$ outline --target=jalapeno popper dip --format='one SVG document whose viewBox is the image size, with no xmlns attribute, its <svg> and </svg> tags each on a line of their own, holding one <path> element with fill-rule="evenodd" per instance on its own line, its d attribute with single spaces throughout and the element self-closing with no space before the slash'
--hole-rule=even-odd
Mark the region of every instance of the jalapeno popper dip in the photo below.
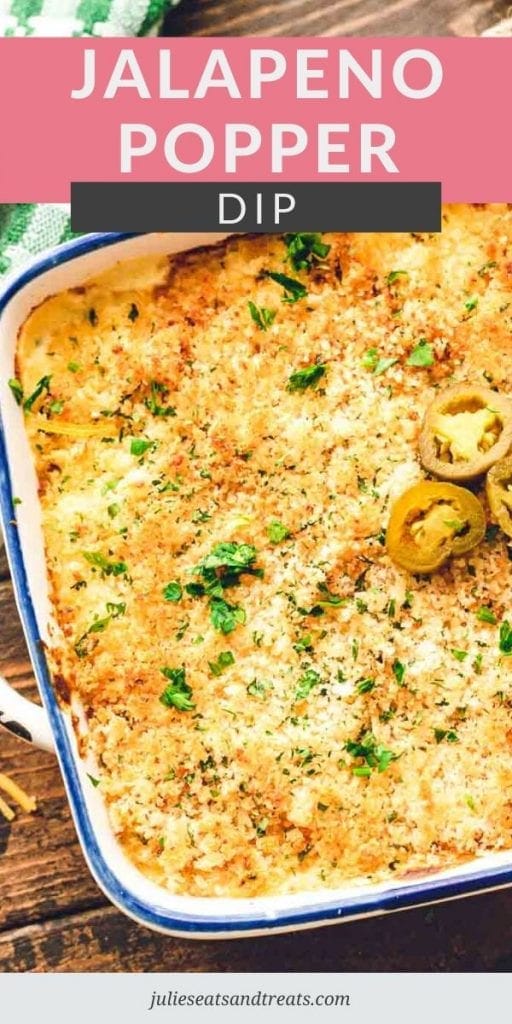
<svg viewBox="0 0 512 1024">
<path fill-rule="evenodd" d="M 140 870 L 173 891 L 199 895 L 258 895 L 394 878 L 433 870 L 512 845 L 512 594 L 509 537 L 501 528 L 506 516 L 488 506 L 485 475 L 473 475 L 473 461 L 492 449 L 510 426 L 506 401 L 488 406 L 487 392 L 506 398 L 512 393 L 512 212 L 505 207 L 445 207 L 442 235 L 300 235 L 231 238 L 224 244 L 175 256 L 124 263 L 102 277 L 47 300 L 30 314 L 20 333 L 13 396 L 23 408 L 39 479 L 51 598 L 57 623 L 49 656 L 58 694 L 81 701 L 88 727 L 80 742 L 97 763 L 93 780 L 106 802 L 114 831 Z M 441 488 L 405 534 L 428 559 L 438 544 L 451 547 L 447 559 L 398 565 L 385 543 L 393 507 L 415 486 Z M 443 463 L 470 462 L 463 488 L 449 472 L 443 485 L 422 462 L 419 442 L 427 411 L 448 388 L 467 383 L 485 389 L 485 399 L 437 409 L 431 453 Z M 494 482 L 495 494 L 509 501 L 511 463 Z"/>
</svg>

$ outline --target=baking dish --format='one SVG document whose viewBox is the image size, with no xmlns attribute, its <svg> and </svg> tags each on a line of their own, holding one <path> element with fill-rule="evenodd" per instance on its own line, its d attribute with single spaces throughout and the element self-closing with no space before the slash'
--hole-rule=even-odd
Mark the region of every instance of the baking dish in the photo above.
<svg viewBox="0 0 512 1024">
<path fill-rule="evenodd" d="M 75 286 L 122 260 L 158 253 L 173 253 L 222 240 L 226 234 L 153 234 L 147 235 L 91 234 L 52 250 L 6 281 L 0 297 L 0 513 L 16 599 L 44 709 L 29 704 L 2 682 L 0 686 L 0 721 L 17 734 L 57 753 L 84 856 L 97 883 L 117 907 L 141 923 L 166 933 L 201 938 L 226 938 L 311 927 L 385 912 L 505 886 L 512 882 L 512 850 L 486 856 L 435 874 L 415 873 L 391 883 L 250 899 L 204 898 L 175 895 L 149 881 L 128 860 L 113 836 L 102 799 L 87 779 L 87 766 L 80 758 L 69 716 L 59 708 L 51 686 L 44 650 L 50 614 L 36 480 L 21 411 L 15 402 L 6 383 L 14 374 L 14 355 L 18 330 L 32 308 L 53 293 Z"/>
</svg>

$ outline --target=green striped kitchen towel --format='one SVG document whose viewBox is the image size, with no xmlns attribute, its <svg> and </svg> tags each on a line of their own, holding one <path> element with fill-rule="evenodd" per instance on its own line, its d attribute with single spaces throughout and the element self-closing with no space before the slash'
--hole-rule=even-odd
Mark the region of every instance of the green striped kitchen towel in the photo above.
<svg viewBox="0 0 512 1024">
<path fill-rule="evenodd" d="M 149 34 L 155 30 L 169 6 L 175 6 L 179 0 L 0 0 L 0 36 L 34 36 L 57 37 L 80 36 L 126 37 Z"/>
<path fill-rule="evenodd" d="M 0 0 L 0 37 L 44 36 L 49 37 L 87 36 L 102 37 L 124 37 L 155 34 L 167 9 L 178 4 L 180 0 Z M 68 204 L 42 204 L 0 205 L 0 275 L 16 270 L 42 250 L 73 237 L 70 227 Z"/>
</svg>

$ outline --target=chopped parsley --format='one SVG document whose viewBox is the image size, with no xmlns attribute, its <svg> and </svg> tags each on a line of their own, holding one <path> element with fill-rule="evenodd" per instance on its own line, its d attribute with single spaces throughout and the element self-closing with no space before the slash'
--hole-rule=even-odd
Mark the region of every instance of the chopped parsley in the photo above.
<svg viewBox="0 0 512 1024">
<path fill-rule="evenodd" d="M 191 583 L 185 585 L 185 590 L 190 596 L 195 597 L 201 597 L 205 596 L 205 588 L 203 584 L 199 583 Z"/>
<path fill-rule="evenodd" d="M 320 607 L 338 607 L 346 604 L 346 600 L 339 595 L 329 590 L 328 586 L 323 582 L 318 584 L 317 588 L 321 596 L 321 598 L 318 603 Z"/>
<path fill-rule="evenodd" d="M 398 362 L 398 358 L 387 357 L 383 358 L 379 357 L 378 350 L 375 348 L 370 348 L 364 355 L 361 361 L 363 368 L 370 370 L 376 376 L 381 375 Z"/>
<path fill-rule="evenodd" d="M 326 364 L 316 363 L 293 372 L 288 379 L 287 390 L 292 392 L 305 390 L 310 387 L 316 388 L 319 381 L 325 374 L 327 369 Z"/>
<path fill-rule="evenodd" d="M 8 380 L 8 385 L 18 405 L 22 405 L 24 393 L 23 388 L 20 381 L 16 378 L 12 378 Z"/>
<path fill-rule="evenodd" d="M 284 235 L 284 240 L 287 250 L 287 259 L 292 265 L 294 271 L 306 270 L 310 270 L 315 264 L 324 260 L 329 254 L 331 247 L 330 245 L 322 242 L 320 233 L 299 233 L 293 234 L 289 233 Z"/>
<path fill-rule="evenodd" d="M 274 321 L 276 314 L 276 310 L 272 310 L 265 307 L 259 307 L 253 302 L 249 300 L 248 306 L 251 317 L 260 330 L 267 331 L 268 327 L 271 326 Z"/>
<path fill-rule="evenodd" d="M 255 697 L 262 699 L 265 699 L 267 694 L 267 684 L 259 680 L 255 679 L 247 687 L 247 692 L 250 696 Z"/>
<path fill-rule="evenodd" d="M 451 652 L 454 658 L 460 662 L 463 662 L 468 656 L 468 652 L 462 650 L 452 649 Z"/>
<path fill-rule="evenodd" d="M 301 767 L 304 767 L 310 764 L 317 755 L 308 747 L 300 748 L 299 747 L 294 749 L 292 753 L 298 760 Z"/>
<path fill-rule="evenodd" d="M 226 635 L 233 631 L 238 624 L 245 624 L 246 620 L 246 615 L 245 611 L 241 606 L 227 602 L 224 598 L 212 597 L 210 601 L 210 617 L 214 628 Z"/>
<path fill-rule="evenodd" d="M 479 276 L 483 276 L 487 274 L 489 270 L 496 268 L 497 264 L 496 260 L 490 260 L 481 266 L 477 272 Z"/>
<path fill-rule="evenodd" d="M 293 304 L 308 295 L 307 288 L 299 281 L 279 272 L 267 271 L 266 276 L 278 284 L 284 289 L 282 301 L 291 304 Z"/>
<path fill-rule="evenodd" d="M 324 615 L 326 608 L 343 606 L 348 603 L 348 599 L 334 593 L 330 591 L 325 582 L 318 584 L 317 588 L 319 592 L 320 596 L 319 600 L 310 608 L 298 608 L 297 610 L 302 614 L 307 616 L 311 615 L 317 617 Z"/>
<path fill-rule="evenodd" d="M 131 438 L 130 453 L 138 457 L 143 456 L 146 452 L 155 448 L 156 446 L 156 442 L 149 440 L 145 440 L 141 438 Z"/>
<path fill-rule="evenodd" d="M 126 602 L 120 602 L 117 603 L 113 602 L 107 602 L 106 607 L 107 611 L 111 618 L 116 618 L 126 613 Z"/>
<path fill-rule="evenodd" d="M 257 551 L 252 545 L 234 542 L 222 542 L 215 545 L 211 551 L 193 571 L 207 578 L 209 573 L 213 570 L 227 570 L 238 575 L 244 572 L 249 572 L 256 558 Z"/>
<path fill-rule="evenodd" d="M 290 532 L 284 524 L 277 520 L 272 520 L 268 525 L 266 531 L 270 541 L 273 545 L 279 543 L 289 538 Z"/>
<path fill-rule="evenodd" d="M 496 624 L 497 620 L 495 615 L 490 607 L 486 606 L 482 606 L 477 610 L 476 616 L 479 621 L 492 624 Z"/>
<path fill-rule="evenodd" d="M 374 368 L 373 372 L 375 376 L 381 375 L 398 362 L 397 358 L 388 357 L 386 358 L 379 358 Z"/>
<path fill-rule="evenodd" d="M 180 583 L 176 581 L 172 581 L 163 588 L 163 595 L 166 602 L 176 603 L 181 600 L 183 591 Z"/>
<path fill-rule="evenodd" d="M 397 659 L 395 659 L 392 665 L 392 670 L 396 680 L 399 686 L 403 685 L 404 678 L 406 669 L 404 664 Z"/>
<path fill-rule="evenodd" d="M 23 407 L 25 411 L 30 411 L 35 403 L 42 395 L 44 391 L 49 392 L 51 380 L 51 376 L 46 375 L 40 379 L 31 395 L 23 401 Z"/>
<path fill-rule="evenodd" d="M 80 371 L 81 367 L 79 363 L 75 361 L 71 361 L 67 364 L 67 368 L 70 372 L 75 373 L 76 373 Z"/>
<path fill-rule="evenodd" d="M 112 620 L 118 618 L 126 613 L 126 603 L 122 602 L 117 603 L 111 602 L 107 602 L 106 607 L 107 615 L 102 618 L 95 618 L 93 622 L 77 641 L 74 645 L 74 649 L 77 656 L 81 658 L 85 657 L 92 652 L 88 640 L 90 635 L 104 632 Z"/>
<path fill-rule="evenodd" d="M 128 319 L 133 323 L 139 316 L 139 311 L 137 306 L 135 303 L 131 303 L 130 309 L 128 313 Z"/>
<path fill-rule="evenodd" d="M 457 734 L 454 730 L 447 730 L 438 728 L 434 728 L 434 734 L 437 745 L 444 740 L 451 743 L 455 743 L 459 741 L 459 738 Z"/>
<path fill-rule="evenodd" d="M 216 660 L 208 662 L 211 673 L 215 676 L 220 676 L 227 668 L 235 663 L 235 659 L 233 653 L 230 651 L 223 651 L 225 652 L 220 652 Z"/>
<path fill-rule="evenodd" d="M 210 513 L 205 510 L 197 509 L 192 516 L 191 520 L 194 524 L 198 524 L 203 523 L 207 521 L 212 518 Z"/>
<path fill-rule="evenodd" d="M 483 656 L 482 653 L 478 653 L 473 662 L 473 668 L 476 674 L 480 675 L 482 671 Z"/>
<path fill-rule="evenodd" d="M 309 695 L 314 687 L 320 684 L 321 678 L 319 674 L 313 669 L 307 669 L 299 680 L 295 695 L 295 701 L 300 701 L 306 699 Z"/>
<path fill-rule="evenodd" d="M 210 600 L 210 615 L 213 626 L 224 634 L 230 633 L 239 624 L 244 624 L 246 620 L 245 611 L 238 605 L 229 603 L 224 597 L 224 591 L 228 588 L 239 584 L 242 574 L 249 574 L 261 577 L 263 574 L 262 570 L 254 566 L 257 555 L 256 549 L 250 544 L 231 542 L 222 542 L 215 545 L 212 550 L 191 572 L 202 577 L 200 582 L 188 584 L 185 588 L 190 595 L 196 597 L 208 596 Z"/>
<path fill-rule="evenodd" d="M 374 689 L 376 684 L 374 678 L 367 678 L 359 681 L 356 685 L 356 687 L 358 694 L 362 695 L 366 694 L 370 692 Z"/>
<path fill-rule="evenodd" d="M 150 392 L 149 396 L 145 398 L 144 403 L 147 408 L 154 416 L 165 417 L 172 417 L 176 416 L 176 411 L 174 407 L 169 405 L 162 405 L 161 402 L 165 402 L 169 393 L 169 389 L 163 384 L 157 381 L 152 381 L 150 385 Z"/>
<path fill-rule="evenodd" d="M 429 367 L 434 365 L 435 359 L 432 347 L 425 338 L 421 338 L 409 356 L 406 365 L 416 367 Z"/>
<path fill-rule="evenodd" d="M 183 619 L 180 623 L 178 629 L 175 634 L 176 639 L 181 642 L 190 625 L 189 619 Z"/>
<path fill-rule="evenodd" d="M 120 482 L 118 478 L 105 483 L 102 488 L 101 492 L 102 496 L 104 496 L 109 493 L 116 490 Z"/>
<path fill-rule="evenodd" d="M 365 352 L 363 356 L 361 361 L 361 365 L 366 369 L 373 371 L 378 361 L 378 351 L 376 348 L 372 347 Z"/>
<path fill-rule="evenodd" d="M 178 668 L 163 667 L 160 671 L 169 682 L 160 697 L 160 702 L 167 707 L 173 707 L 180 711 L 189 711 L 195 709 L 195 704 L 191 701 L 192 693 L 192 689 L 186 682 L 186 671 L 184 667 Z"/>
<path fill-rule="evenodd" d="M 312 636 L 308 633 L 300 637 L 294 645 L 293 643 L 293 648 L 299 655 L 305 652 L 309 652 L 313 650 Z"/>
<path fill-rule="evenodd" d="M 125 561 L 113 562 L 108 560 L 104 555 L 99 552 L 83 552 L 84 558 L 93 566 L 100 569 L 103 576 L 117 576 L 125 574 L 128 570 Z"/>
<path fill-rule="evenodd" d="M 499 637 L 499 650 L 506 655 L 512 654 L 512 628 L 510 624 L 507 620 L 504 620 L 500 626 Z"/>
<path fill-rule="evenodd" d="M 478 296 L 471 296 L 464 304 L 465 309 L 468 313 L 473 312 L 477 308 L 478 304 Z"/>
<path fill-rule="evenodd" d="M 395 270 L 390 272 L 387 276 L 386 281 L 387 285 L 389 286 L 395 283 L 402 277 L 409 277 L 409 272 L 402 270 Z"/>
<path fill-rule="evenodd" d="M 109 615 L 102 619 L 98 619 L 94 621 L 87 631 L 87 634 L 91 634 L 103 632 L 105 631 L 111 620 L 113 616 Z"/>
<path fill-rule="evenodd" d="M 363 762 L 352 769 L 354 775 L 362 777 L 369 777 L 375 768 L 380 773 L 386 770 L 393 761 L 397 760 L 398 756 L 378 742 L 373 733 L 369 731 L 363 734 L 360 739 L 354 741 L 350 740 L 345 744 L 344 748 L 353 759 L 361 759 Z"/>
</svg>

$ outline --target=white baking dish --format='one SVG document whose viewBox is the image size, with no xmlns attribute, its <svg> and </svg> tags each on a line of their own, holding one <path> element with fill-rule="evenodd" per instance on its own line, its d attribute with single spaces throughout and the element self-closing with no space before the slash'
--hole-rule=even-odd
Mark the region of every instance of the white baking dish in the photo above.
<svg viewBox="0 0 512 1024">
<path fill-rule="evenodd" d="M 241 936 L 296 929 L 361 917 L 504 886 L 512 883 L 512 851 L 490 855 L 450 870 L 386 884 L 246 899 L 204 898 L 175 895 L 152 883 L 127 859 L 113 835 L 101 797 L 89 783 L 85 766 L 79 756 L 69 718 L 58 706 L 50 682 L 44 650 L 50 612 L 35 471 L 24 429 L 22 410 L 16 405 L 7 383 L 14 374 L 14 357 L 18 330 L 32 308 L 50 295 L 78 284 L 122 260 L 155 253 L 172 253 L 221 240 L 225 234 L 155 234 L 135 236 L 96 233 L 55 248 L 6 281 L 0 297 L 0 510 L 4 536 L 18 607 L 45 710 L 28 703 L 0 680 L 0 721 L 18 735 L 57 752 L 75 824 L 87 863 L 99 886 L 114 904 L 141 923 L 163 932 L 204 938 Z M 13 505 L 13 497 L 21 498 L 21 504 Z"/>
</svg>

